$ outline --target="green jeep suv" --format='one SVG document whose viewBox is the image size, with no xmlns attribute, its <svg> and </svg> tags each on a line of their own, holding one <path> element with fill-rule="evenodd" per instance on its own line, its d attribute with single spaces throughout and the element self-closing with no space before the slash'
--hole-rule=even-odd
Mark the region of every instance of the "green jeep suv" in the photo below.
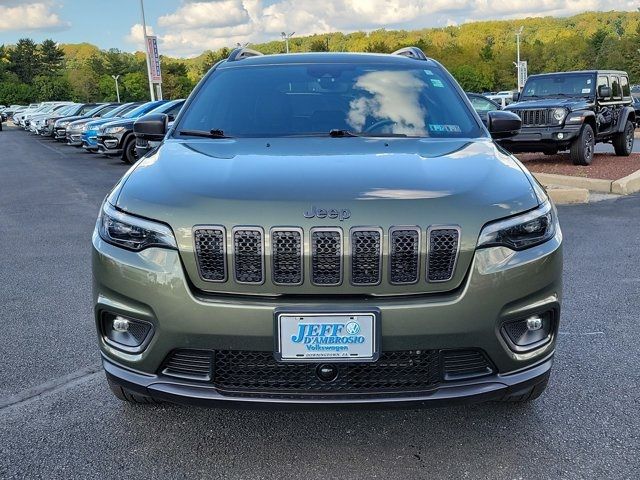
<svg viewBox="0 0 640 480">
<path fill-rule="evenodd" d="M 539 184 L 519 162 L 493 142 L 517 134 L 522 120 L 511 112 L 489 112 L 483 124 L 452 75 L 417 48 L 410 47 L 389 55 L 314 53 L 263 56 L 249 49 L 238 49 L 204 76 L 169 129 L 166 115 L 149 115 L 134 126 L 138 138 L 163 142 L 131 168 L 104 200 L 93 237 L 94 314 L 103 363 L 112 392 L 121 399 L 139 403 L 162 401 L 204 404 L 422 405 L 487 400 L 521 401 L 536 398 L 546 388 L 559 326 L 562 265 L 562 235 L 553 204 Z"/>
</svg>

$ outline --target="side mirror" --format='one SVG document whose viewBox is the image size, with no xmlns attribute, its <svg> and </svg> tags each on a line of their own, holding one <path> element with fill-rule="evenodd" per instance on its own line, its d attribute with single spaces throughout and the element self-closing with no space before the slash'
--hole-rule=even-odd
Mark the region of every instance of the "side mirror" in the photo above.
<svg viewBox="0 0 640 480">
<path fill-rule="evenodd" d="M 498 111 L 494 111 L 488 112 L 487 119 L 487 127 L 493 139 L 499 139 L 512 137 L 518 134 L 521 128 L 521 124 L 522 122 L 519 116 L 512 112 L 500 110 Z"/>
<path fill-rule="evenodd" d="M 605 85 L 600 85 L 598 88 L 598 97 L 602 99 L 611 97 L 611 89 L 609 86 Z"/>
<path fill-rule="evenodd" d="M 167 114 L 150 114 L 142 117 L 135 121 L 133 129 L 135 136 L 145 140 L 162 141 L 167 131 L 168 119 Z"/>
<path fill-rule="evenodd" d="M 517 102 L 519 100 L 520 96 L 520 92 L 514 92 L 512 96 L 512 98 L 513 102 Z"/>
</svg>

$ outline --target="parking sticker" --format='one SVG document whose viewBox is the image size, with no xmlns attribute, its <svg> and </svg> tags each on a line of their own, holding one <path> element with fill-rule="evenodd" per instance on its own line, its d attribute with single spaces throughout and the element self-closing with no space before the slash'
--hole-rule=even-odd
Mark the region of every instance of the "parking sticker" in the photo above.
<svg viewBox="0 0 640 480">
<path fill-rule="evenodd" d="M 429 124 L 428 127 L 429 131 L 434 132 L 448 132 L 459 133 L 462 131 L 459 125 L 432 124 Z"/>
<path fill-rule="evenodd" d="M 433 86 L 439 88 L 444 88 L 444 86 L 443 82 L 439 79 L 435 78 L 431 78 L 430 80 Z"/>
</svg>

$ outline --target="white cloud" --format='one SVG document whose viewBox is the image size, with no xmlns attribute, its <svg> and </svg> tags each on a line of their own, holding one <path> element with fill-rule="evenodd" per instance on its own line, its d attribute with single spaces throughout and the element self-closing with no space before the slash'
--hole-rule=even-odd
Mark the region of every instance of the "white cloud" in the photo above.
<svg viewBox="0 0 640 480">
<path fill-rule="evenodd" d="M 130 33 L 125 37 L 126 42 L 136 45 L 144 45 L 144 39 L 143 28 L 142 24 L 134 24 L 130 29 Z M 153 27 L 147 25 L 147 35 L 154 35 Z"/>
<path fill-rule="evenodd" d="M 51 0 L 37 1 L 32 1 L 26 0 L 21 2 L 9 1 L 2 1 L 3 5 L 0 5 L 0 31 L 21 30 L 57 30 L 68 27 L 69 23 L 62 20 L 54 10 L 56 7 Z"/>
<path fill-rule="evenodd" d="M 277 39 L 281 31 L 295 31 L 297 35 L 341 31 L 346 32 L 384 28 L 404 28 L 408 29 L 452 25 L 474 20 L 510 18 L 547 15 L 564 16 L 590 10 L 635 10 L 639 4 L 636 0 L 511 0 L 507 3 L 503 0 L 278 0 L 268 3 L 261 0 L 215 0 L 205 1 L 183 0 L 176 10 L 159 18 L 158 23 L 161 48 L 168 55 L 190 56 L 199 54 L 206 50 L 248 42 L 258 42 Z M 142 35 L 133 28 L 126 40 L 140 44 Z"/>
</svg>

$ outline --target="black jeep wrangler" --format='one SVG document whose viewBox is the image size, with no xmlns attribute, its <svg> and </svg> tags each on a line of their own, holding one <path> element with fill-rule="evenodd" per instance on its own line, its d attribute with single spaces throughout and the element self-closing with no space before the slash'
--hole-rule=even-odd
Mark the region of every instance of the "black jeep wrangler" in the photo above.
<svg viewBox="0 0 640 480">
<path fill-rule="evenodd" d="M 628 156 L 632 152 L 634 140 L 634 126 L 636 119 L 627 73 L 620 71 L 577 71 L 536 75 L 529 77 L 517 101 L 504 109 L 518 114 L 522 120 L 522 129 L 518 135 L 500 141 L 501 145 L 511 152 L 542 152 L 550 155 L 569 149 L 574 165 L 588 165 L 592 162 L 595 144 L 599 142 L 612 142 L 617 156 Z"/>
</svg>

